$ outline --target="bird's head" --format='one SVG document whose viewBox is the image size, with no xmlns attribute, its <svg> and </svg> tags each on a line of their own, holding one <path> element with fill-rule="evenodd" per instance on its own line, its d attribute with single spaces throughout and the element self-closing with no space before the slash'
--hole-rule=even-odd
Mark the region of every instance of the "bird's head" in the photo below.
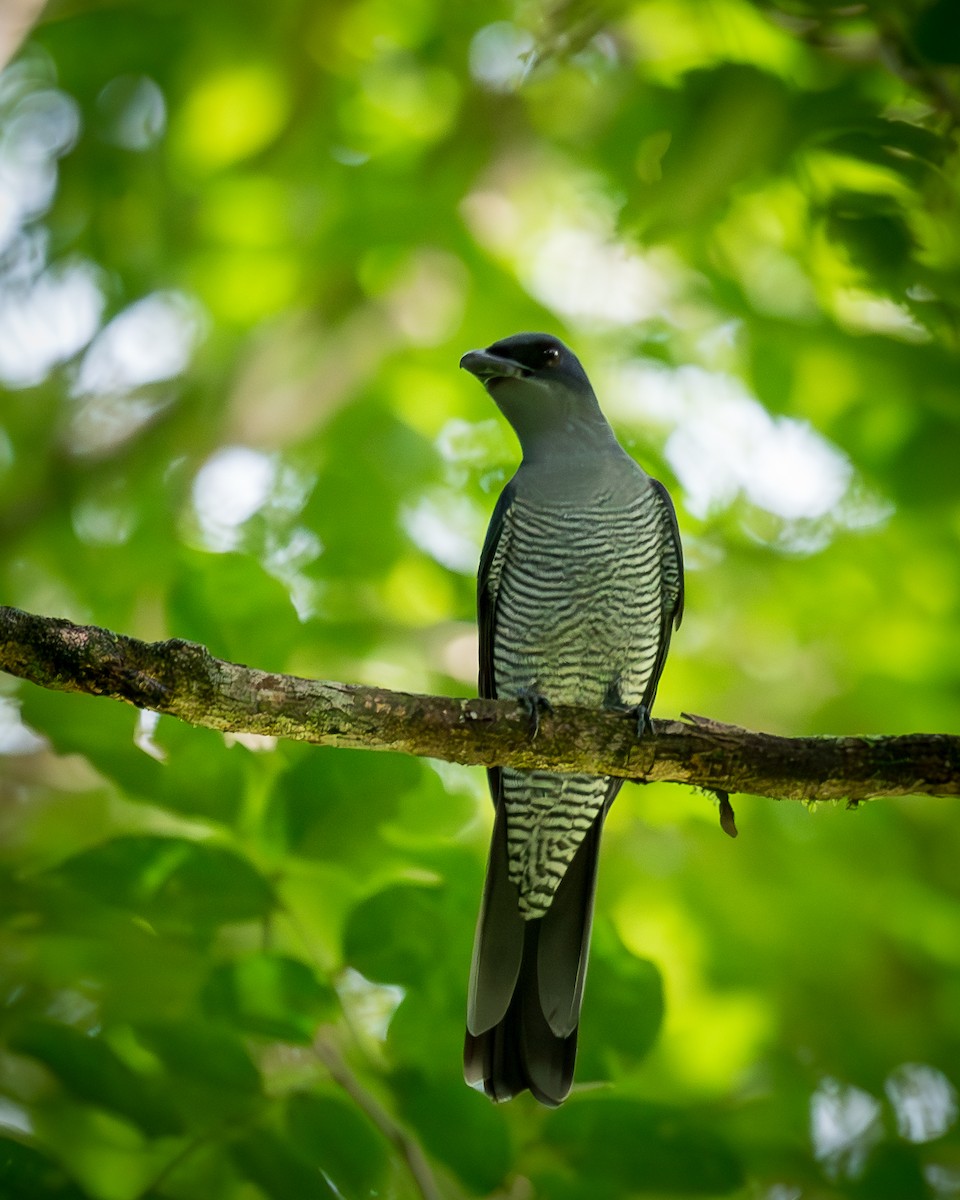
<svg viewBox="0 0 960 1200">
<path fill-rule="evenodd" d="M 521 333 L 495 342 L 484 350 L 469 351 L 460 359 L 460 366 L 479 379 L 515 430 L 526 453 L 538 437 L 571 434 L 600 422 L 607 429 L 590 383 L 577 357 L 556 337 L 543 333 Z"/>
</svg>

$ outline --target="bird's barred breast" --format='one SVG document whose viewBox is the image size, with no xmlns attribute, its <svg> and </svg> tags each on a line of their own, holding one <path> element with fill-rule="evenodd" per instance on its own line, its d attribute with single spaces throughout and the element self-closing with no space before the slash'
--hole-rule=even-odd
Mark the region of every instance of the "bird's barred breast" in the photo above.
<svg viewBox="0 0 960 1200">
<path fill-rule="evenodd" d="M 662 623 L 661 526 L 655 502 L 647 491 L 627 506 L 616 508 L 604 503 L 572 510 L 528 506 L 518 500 L 509 510 L 492 570 L 497 599 L 493 651 L 497 695 L 506 697 L 533 690 L 552 702 L 637 705 L 642 701 L 656 663 Z M 503 790 L 507 813 L 508 871 L 518 888 L 520 910 L 528 920 L 544 915 L 580 843 L 604 804 L 611 781 L 601 777 L 503 769 Z"/>
<path fill-rule="evenodd" d="M 652 497 L 645 491 L 627 507 L 615 508 L 603 503 L 572 510 L 528 506 L 517 500 L 506 517 L 496 581 L 496 618 L 493 636 L 494 672 L 498 696 L 508 697 L 532 689 L 554 702 L 599 705 L 613 701 L 632 706 L 641 702 L 656 660 L 661 630 L 662 595 L 661 564 L 662 548 L 659 515 Z"/>
</svg>

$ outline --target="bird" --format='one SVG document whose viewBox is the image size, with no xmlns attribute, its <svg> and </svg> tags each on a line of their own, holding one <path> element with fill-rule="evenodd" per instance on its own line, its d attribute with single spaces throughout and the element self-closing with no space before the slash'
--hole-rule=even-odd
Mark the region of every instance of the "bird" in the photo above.
<svg viewBox="0 0 960 1200">
<path fill-rule="evenodd" d="M 652 733 L 650 714 L 673 631 L 680 626 L 684 600 L 683 556 L 675 509 L 665 486 L 645 472 L 619 444 L 578 358 L 560 339 L 545 333 L 519 333 L 463 355 L 459 365 L 480 381 L 518 437 L 523 460 L 496 503 L 481 554 L 478 573 L 479 687 L 481 698 L 514 698 L 529 712 L 534 736 L 541 716 L 554 702 L 633 712 L 639 734 Z M 471 964 L 464 1053 L 464 1079 L 499 1103 L 528 1089 L 541 1104 L 558 1107 L 572 1087 L 592 921 L 602 823 L 623 782 L 613 777 L 501 767 L 487 769 L 495 809 L 492 838 Z"/>
</svg>

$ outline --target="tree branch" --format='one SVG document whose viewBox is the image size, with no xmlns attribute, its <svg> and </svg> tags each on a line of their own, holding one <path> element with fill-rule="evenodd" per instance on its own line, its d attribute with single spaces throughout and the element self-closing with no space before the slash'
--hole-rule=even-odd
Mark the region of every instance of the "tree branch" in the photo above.
<svg viewBox="0 0 960 1200">
<path fill-rule="evenodd" d="M 784 737 L 750 731 L 704 718 L 654 722 L 654 736 L 638 740 L 631 715 L 561 706 L 541 718 L 539 734 L 531 740 L 528 717 L 514 702 L 436 697 L 273 674 L 214 658 L 204 647 L 178 639 L 149 643 L 98 628 L 0 606 L 0 668 L 43 687 L 104 696 L 222 731 L 255 733 L 343 747 L 388 750 L 475 765 L 496 765 L 615 775 L 642 782 L 663 781 L 691 784 L 711 789 L 807 801 L 915 794 L 960 796 L 960 736 L 940 734 L 862 737 Z"/>
</svg>

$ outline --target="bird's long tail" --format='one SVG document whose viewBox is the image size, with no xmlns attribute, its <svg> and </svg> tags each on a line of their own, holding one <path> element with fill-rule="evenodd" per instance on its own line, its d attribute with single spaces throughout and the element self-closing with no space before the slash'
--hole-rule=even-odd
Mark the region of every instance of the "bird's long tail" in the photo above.
<svg viewBox="0 0 960 1200">
<path fill-rule="evenodd" d="M 463 1070 L 468 1083 L 481 1087 L 495 1101 L 507 1100 L 527 1088 L 542 1104 L 557 1106 L 568 1096 L 573 1080 L 579 1019 L 589 947 L 601 830 L 605 813 L 620 783 L 611 779 L 611 794 L 570 864 L 545 916 L 525 921 L 519 912 L 517 887 L 508 877 L 506 823 L 502 805 L 498 807 L 473 956 Z"/>
</svg>

